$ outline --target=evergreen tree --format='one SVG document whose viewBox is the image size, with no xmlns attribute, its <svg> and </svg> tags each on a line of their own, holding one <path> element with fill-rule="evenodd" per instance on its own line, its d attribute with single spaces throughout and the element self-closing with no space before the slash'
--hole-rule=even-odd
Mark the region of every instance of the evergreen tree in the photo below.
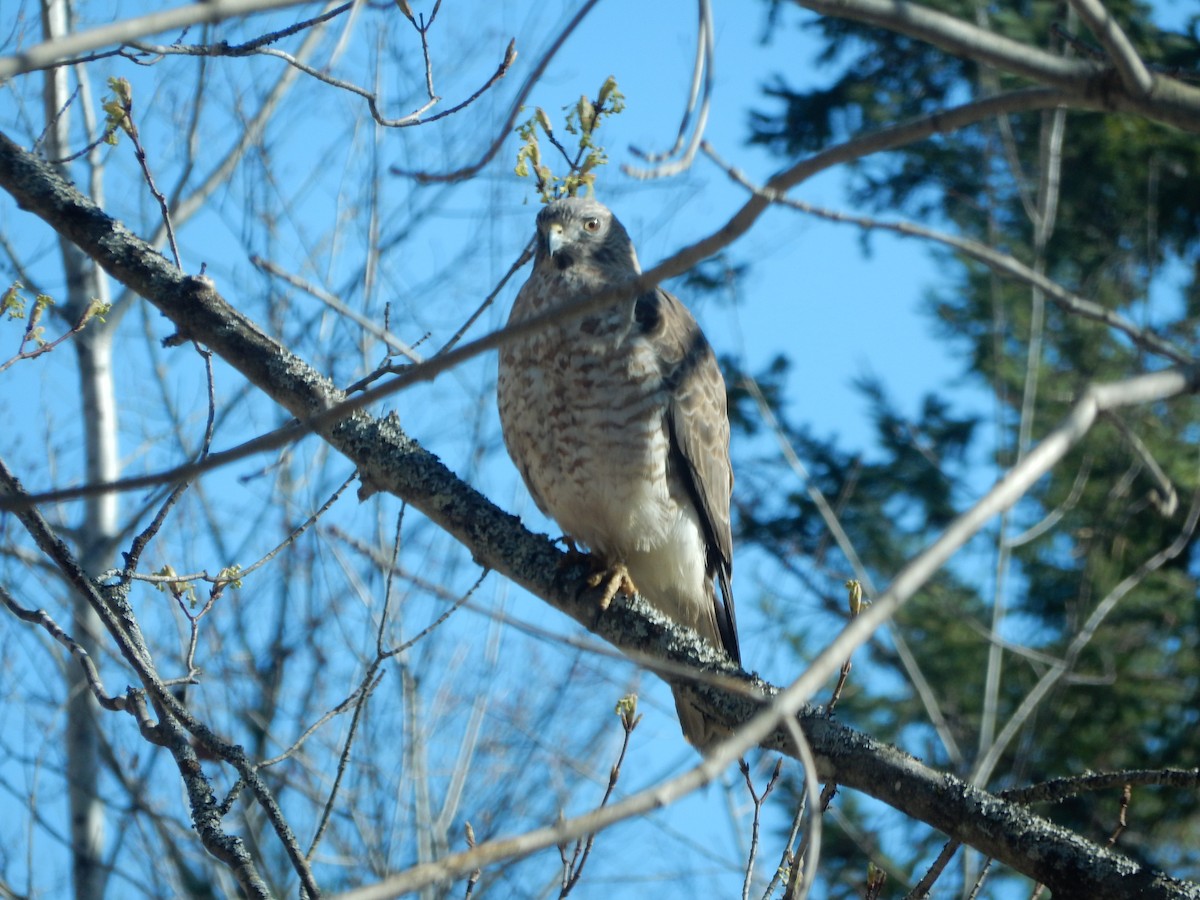
<svg viewBox="0 0 1200 900">
<path fill-rule="evenodd" d="M 880 641 L 838 707 L 847 720 L 996 791 L 1091 771 L 1195 766 L 1200 743 L 1200 634 L 1196 542 L 1186 525 L 1200 481 L 1195 398 L 1109 417 L 982 539 L 905 608 L 895 625 L 898 642 Z M 1034 272 L 1194 354 L 1200 322 L 1200 141 L 1165 125 L 1107 115 L 1056 110 L 1005 117 L 870 158 L 854 168 L 849 199 L 892 221 L 899 215 L 949 226 L 950 233 L 1010 254 Z M 871 453 L 852 452 L 786 424 L 781 426 L 831 504 L 867 572 L 880 587 L 989 483 L 1054 429 L 1088 385 L 1161 369 L 1175 361 L 1107 326 L 1062 307 L 1031 283 L 1001 276 L 969 254 L 940 247 L 945 280 L 929 290 L 928 311 L 940 335 L 964 356 L 964 378 L 988 389 L 994 404 L 991 414 L 963 415 L 932 393 L 912 421 L 895 409 L 883 384 L 863 381 L 879 438 Z M 821 63 L 841 62 L 841 76 L 817 90 L 795 90 L 781 77 L 765 89 L 767 103 L 751 119 L 751 139 L 786 157 L 801 156 L 893 123 L 1021 85 L 1018 81 L 891 31 L 824 16 L 803 24 L 822 36 Z M 805 492 L 779 495 L 779 471 L 742 481 L 744 539 L 762 546 L 833 611 L 843 606 L 841 582 L 855 573 Z M 1200 874 L 1200 798 L 1185 791 L 1135 788 L 1121 849 L 1184 878 Z M 937 9 L 1064 55 L 1092 54 L 1095 40 L 1060 3 L 1037 0 L 998 10 L 956 0 L 940 0 Z M 864 873 L 863 850 L 903 880 L 915 882 L 944 839 L 935 833 L 902 845 L 884 837 L 896 821 L 837 800 L 857 844 L 837 843 L 853 872 Z M 1200 46 L 1193 36 L 1157 28 L 1145 3 L 1108 3 L 1148 64 L 1177 75 L 1200 71 Z M 1116 828 L 1120 788 L 1038 810 L 1101 842 Z M 816 648 L 831 629 L 801 620 L 792 641 L 801 650 Z M 786 41 L 794 18 L 778 3 L 772 3 L 769 37 Z M 758 379 L 774 400 L 782 400 L 784 363 Z M 741 422 L 753 421 L 750 395 L 736 395 Z M 832 868 L 826 874 L 833 895 L 842 879 Z M 989 457 L 991 472 L 981 480 L 978 459 Z M 1089 641 L 1079 637 L 1103 615 Z M 862 877 L 845 880 L 847 897 Z M 1068 663 L 1055 681 L 1055 661 Z"/>
</svg>

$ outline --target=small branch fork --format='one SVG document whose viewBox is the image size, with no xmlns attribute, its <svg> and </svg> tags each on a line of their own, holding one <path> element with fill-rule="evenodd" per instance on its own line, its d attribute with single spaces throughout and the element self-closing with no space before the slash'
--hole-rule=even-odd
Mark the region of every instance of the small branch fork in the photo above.
<svg viewBox="0 0 1200 900">
<path fill-rule="evenodd" d="M 753 806 L 753 813 L 751 829 L 751 841 L 748 854 L 742 892 L 742 900 L 748 900 L 753 882 L 753 872 L 758 850 L 761 820 L 761 813 L 763 805 L 779 781 L 782 769 L 783 758 L 777 759 L 766 785 L 761 794 L 756 791 L 752 780 L 750 767 L 744 759 L 739 759 L 738 764 Z"/>
<path fill-rule="evenodd" d="M 17 352 L 12 357 L 0 364 L 0 374 L 18 362 L 33 359 L 50 352 L 66 341 L 83 331 L 89 322 L 98 315 L 101 306 L 94 300 L 84 310 L 69 330 L 53 340 L 40 344 L 32 350 L 25 350 L 26 345 L 37 340 L 35 333 L 38 329 L 39 313 L 36 306 L 29 314 L 29 318 Z"/>
<path fill-rule="evenodd" d="M 1127 91 L 1134 96 L 1147 97 L 1154 88 L 1154 78 L 1129 39 L 1100 0 L 1069 0 L 1070 5 L 1105 48 Z"/>
<path fill-rule="evenodd" d="M 443 99 L 434 90 L 433 67 L 428 36 L 441 5 L 438 0 L 428 18 L 422 14 L 414 17 L 406 2 L 399 4 L 402 13 L 417 31 L 421 43 L 427 99 L 419 108 L 400 118 L 388 118 L 381 113 L 378 94 L 349 81 L 335 77 L 298 59 L 289 52 L 270 46 L 286 38 L 323 24 L 353 9 L 356 3 L 348 2 L 322 14 L 236 45 L 223 41 L 211 44 L 154 44 L 130 38 L 116 49 L 69 59 L 60 59 L 37 68 L 73 65 L 111 56 L 121 56 L 140 65 L 151 65 L 167 56 L 182 56 L 243 58 L 257 55 L 277 58 L 314 79 L 335 88 L 348 91 L 364 99 L 375 122 L 386 128 L 402 128 L 425 124 L 447 117 L 472 104 L 506 75 L 517 58 L 514 40 L 510 40 L 495 72 L 465 100 L 432 116 L 423 116 Z M 93 144 L 63 161 L 68 161 L 90 150 Z M 0 59 L 0 71 L 7 59 Z"/>
<path fill-rule="evenodd" d="M 616 761 L 610 769 L 607 787 L 597 809 L 602 809 L 608 805 L 621 773 L 621 767 L 625 759 L 633 732 L 643 718 L 637 711 L 637 695 L 633 694 L 618 701 L 616 711 L 620 719 L 623 731 L 622 744 Z M 596 831 L 576 839 L 571 858 L 567 858 L 567 842 L 559 843 L 558 848 L 563 870 L 559 900 L 564 900 L 578 884 L 594 844 Z"/>
<path fill-rule="evenodd" d="M 710 0 L 698 0 L 698 20 L 697 49 L 690 92 L 674 145 L 664 153 L 648 153 L 630 146 L 631 153 L 654 165 L 647 170 L 624 164 L 621 169 L 626 175 L 642 180 L 674 176 L 688 169 L 691 165 L 705 133 L 712 95 L 714 59 L 713 17 Z M 684 142 L 699 100 L 699 110 L 695 126 L 685 149 Z M 680 159 L 670 162 L 671 158 L 678 155 Z"/>
</svg>

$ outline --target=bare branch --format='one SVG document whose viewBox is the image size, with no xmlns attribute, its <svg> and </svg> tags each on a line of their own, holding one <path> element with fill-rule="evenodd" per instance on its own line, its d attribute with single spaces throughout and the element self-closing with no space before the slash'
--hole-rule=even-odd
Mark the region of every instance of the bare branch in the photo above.
<svg viewBox="0 0 1200 900">
<path fill-rule="evenodd" d="M 350 307 L 338 297 L 296 275 L 285 271 L 270 261 L 258 256 L 250 256 L 251 264 L 320 300 L 340 315 L 351 320 L 373 336 L 387 344 L 391 350 L 404 356 L 414 363 L 419 363 L 423 361 L 422 357 L 407 344 L 392 333 Z"/>
<path fill-rule="evenodd" d="M 206 849 L 228 867 L 248 896 L 268 900 L 269 894 L 242 840 L 223 831 L 212 790 L 186 734 L 194 736 L 201 744 L 239 769 L 272 823 L 301 880 L 314 896 L 316 885 L 285 820 L 268 788 L 247 764 L 242 749 L 224 743 L 189 713 L 158 677 L 133 614 L 119 590 L 102 595 L 37 510 L 27 507 L 16 515 L 39 547 L 58 567 L 66 583 L 95 610 L 128 664 L 132 667 L 159 712 L 159 723 L 154 728 L 153 742 L 167 747 L 174 757 L 189 798 L 194 825 Z M 24 490 L 5 464 L 0 460 L 0 495 L 20 495 Z M 139 722 L 149 718 L 139 713 Z"/>
<path fill-rule="evenodd" d="M 120 20 L 108 25 L 46 41 L 19 53 L 0 58 L 0 81 L 28 72 L 62 63 L 90 50 L 127 43 L 143 36 L 174 30 L 200 23 L 214 23 L 232 17 L 253 14 L 302 3 L 307 0 L 204 0 L 189 5 L 130 19 Z"/>
<path fill-rule="evenodd" d="M 651 163 L 660 163 L 649 169 L 641 169 L 628 165 L 622 165 L 622 171 L 631 177 L 641 180 L 673 176 L 688 169 L 691 165 L 705 133 L 711 100 L 713 82 L 714 50 L 712 13 L 710 0 L 698 0 L 699 22 L 697 40 L 697 51 L 690 94 L 680 125 L 676 141 L 672 148 L 664 154 L 650 154 L 631 147 L 631 152 Z M 680 159 L 672 163 L 665 162 L 680 152 L 698 99 L 702 93 L 700 108 L 695 128 Z"/>
<path fill-rule="evenodd" d="M 1161 786 L 1187 790 L 1200 790 L 1200 769 L 1148 769 L 1097 773 L 1053 780 L 1022 788 L 1015 788 L 1001 792 L 1000 796 L 1023 803 L 1055 803 L 1084 793 L 1102 791 L 1125 785 Z"/>
<path fill-rule="evenodd" d="M 1068 92 L 1074 100 L 1069 105 L 1136 113 L 1193 132 L 1200 131 L 1200 90 L 1165 76 L 1156 77 L 1150 94 L 1131 93 L 1120 84 L 1114 84 L 1107 68 L 1097 62 L 1060 57 L 1033 46 L 998 35 L 926 6 L 904 0 L 797 0 L 798 4 L 821 14 L 868 23 L 925 41 L 959 57 L 973 60 Z"/>
<path fill-rule="evenodd" d="M 251 54 L 269 56 L 282 60 L 295 69 L 325 84 L 357 95 L 365 99 L 372 118 L 382 127 L 397 128 L 427 124 L 450 115 L 468 106 L 506 75 L 516 58 L 515 42 L 510 40 L 503 57 L 495 72 L 475 91 L 467 98 L 453 107 L 432 116 L 424 117 L 425 113 L 443 98 L 431 95 L 423 105 L 408 115 L 393 119 L 385 117 L 379 110 L 379 94 L 351 82 L 337 78 L 322 70 L 309 65 L 292 54 L 275 48 L 261 47 L 247 50 L 222 44 L 185 46 L 136 43 L 130 44 L 141 51 L 158 55 L 242 56 Z"/>
<path fill-rule="evenodd" d="M 889 222 L 827 209 L 790 197 L 782 196 L 768 188 L 755 185 L 743 172 L 725 162 L 706 141 L 703 149 L 730 177 L 751 191 L 777 204 L 832 221 L 852 224 L 865 229 L 888 231 L 905 236 L 922 238 L 948 246 L 988 266 L 998 273 L 1018 279 L 1041 290 L 1064 310 L 1113 328 L 1147 351 L 1182 365 L 1189 365 L 1194 360 L 1190 354 L 1146 328 L 1139 327 L 1124 317 L 1100 304 L 1077 295 L 1011 256 L 979 242 L 955 236 L 909 222 Z"/>
<path fill-rule="evenodd" d="M 1113 64 L 1117 70 L 1124 86 L 1129 93 L 1136 96 L 1148 96 L 1154 88 L 1154 77 L 1150 72 L 1127 36 L 1100 0 L 1069 0 L 1071 6 L 1106 49 Z"/>
<path fill-rule="evenodd" d="M 739 760 L 739 767 L 752 802 L 753 812 L 751 831 L 751 841 L 748 854 L 742 892 L 742 900 L 748 900 L 753 880 L 753 873 L 758 849 L 762 807 L 765 801 L 776 785 L 782 770 L 782 758 L 778 758 L 762 794 L 758 794 L 754 788 L 749 765 L 743 760 Z"/>
<path fill-rule="evenodd" d="M 1069 672 L 1104 620 L 1128 593 L 1143 582 L 1149 575 L 1177 556 L 1189 545 L 1200 519 L 1200 491 L 1194 495 L 1189 513 L 1178 536 L 1169 544 L 1144 562 L 1110 591 L 1096 606 L 1079 632 L 1072 639 L 1062 659 L 1056 662 L 1042 675 L 975 766 L 975 776 L 979 783 L 986 783 L 1004 751 L 1047 693 Z"/>
<path fill-rule="evenodd" d="M 479 172 L 496 154 L 508 139 L 526 101 L 534 86 L 540 79 L 551 61 L 574 31 L 599 0 L 586 0 L 563 29 L 529 75 L 519 91 L 502 128 L 493 143 L 474 164 L 446 173 L 433 173 L 404 170 L 393 167 L 394 174 L 410 177 L 420 182 L 451 182 L 464 180 Z"/>
<path fill-rule="evenodd" d="M 134 711 L 128 707 L 125 698 L 108 694 L 91 655 L 55 621 L 45 609 L 32 610 L 20 605 L 7 590 L 0 584 L 0 600 L 12 614 L 24 621 L 41 626 L 52 638 L 68 650 L 81 666 L 93 695 L 102 708 L 111 711 Z"/>
</svg>

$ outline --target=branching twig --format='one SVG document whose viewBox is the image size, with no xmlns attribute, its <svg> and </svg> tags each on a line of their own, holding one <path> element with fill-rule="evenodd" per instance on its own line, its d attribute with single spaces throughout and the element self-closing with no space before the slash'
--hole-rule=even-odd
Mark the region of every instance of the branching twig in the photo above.
<svg viewBox="0 0 1200 900">
<path fill-rule="evenodd" d="M 147 156 L 140 140 L 139 130 L 132 117 L 133 104 L 131 87 L 128 81 L 122 78 L 111 78 L 109 83 L 114 92 L 114 99 L 105 103 L 105 109 L 108 114 L 110 123 L 114 123 L 128 135 L 134 147 L 135 155 L 147 184 L 160 209 L 160 213 L 176 267 L 183 270 L 170 213 L 165 196 L 158 189 L 149 166 Z M 115 131 L 110 131 L 106 134 L 115 134 Z"/>
<path fill-rule="evenodd" d="M 252 255 L 249 260 L 251 264 L 301 290 L 316 298 L 339 314 L 351 320 L 373 336 L 387 344 L 391 350 L 404 356 L 414 363 L 419 363 L 424 360 L 411 347 L 388 330 L 379 326 L 373 321 L 350 307 L 338 297 L 312 283 L 284 270 L 272 262 L 256 255 Z"/>
<path fill-rule="evenodd" d="M 782 851 L 779 864 L 776 869 L 762 896 L 761 900 L 769 900 L 785 874 L 791 879 L 797 865 L 803 865 L 798 854 L 793 849 L 796 843 L 808 804 L 808 794 L 806 789 L 802 794 L 792 821 L 789 832 Z"/>
<path fill-rule="evenodd" d="M 782 769 L 783 759 L 778 758 L 771 775 L 761 795 L 756 792 L 751 777 L 749 765 L 743 759 L 739 761 L 739 767 L 752 801 L 753 811 L 750 848 L 748 852 L 742 892 L 742 900 L 748 900 L 753 880 L 753 871 L 757 855 L 761 820 L 761 812 L 763 804 L 778 782 Z"/>
<path fill-rule="evenodd" d="M 297 5 L 307 0 L 205 0 L 135 18 L 120 20 L 107 25 L 45 41 L 18 53 L 0 58 L 0 82 L 22 73 L 75 62 L 73 58 L 94 49 L 131 42 L 143 36 L 176 30 L 200 23 L 213 23 L 229 18 L 259 13 L 286 6 Z"/>
<path fill-rule="evenodd" d="M 133 712 L 125 697 L 111 695 L 107 692 L 95 663 L 86 649 L 73 638 L 43 609 L 31 610 L 18 603 L 3 585 L 0 585 L 0 600 L 12 614 L 26 622 L 40 626 L 56 641 L 68 650 L 80 665 L 93 695 L 101 707 L 110 711 L 124 711 Z"/>
<path fill-rule="evenodd" d="M 206 751 L 231 764 L 247 784 L 272 825 L 302 884 L 314 896 L 320 892 L 271 791 L 252 769 L 241 748 L 222 741 L 182 705 L 157 674 L 135 618 L 119 589 L 102 595 L 39 512 L 33 506 L 23 505 L 17 516 L 41 551 L 57 565 L 64 580 L 95 611 L 126 661 L 136 673 L 160 717 L 157 724 L 142 729 L 146 739 L 170 749 L 188 794 L 193 821 L 203 844 L 212 855 L 228 866 L 246 895 L 264 900 L 270 896 L 242 840 L 221 830 L 212 789 L 199 764 L 188 735 L 194 738 Z M 0 460 L 0 495 L 24 495 L 23 487 Z M 135 692 L 128 693 L 127 702 L 144 703 Z"/>
<path fill-rule="evenodd" d="M 786 197 L 754 184 L 738 169 L 726 163 L 706 141 L 703 149 L 730 177 L 751 191 L 769 198 L 771 202 L 832 221 L 852 224 L 865 229 L 889 231 L 906 236 L 924 238 L 953 248 L 1003 274 L 1020 280 L 1043 291 L 1058 305 L 1066 311 L 1100 323 L 1119 331 L 1143 349 L 1177 363 L 1187 364 L 1192 361 L 1191 355 L 1163 338 L 1095 302 L 1076 295 L 1012 257 L 976 241 L 951 235 L 908 222 L 886 222 L 867 217 L 825 209 L 794 198 Z"/>
<path fill-rule="evenodd" d="M 422 183 L 438 182 L 442 183 L 461 181 L 473 176 L 485 167 L 507 141 L 529 95 L 551 61 L 569 37 L 599 0 L 586 0 L 580 8 L 554 40 L 523 84 L 497 137 L 480 158 L 473 164 L 445 173 L 435 173 L 406 170 L 394 167 L 391 171 L 395 174 L 412 178 Z"/>
<path fill-rule="evenodd" d="M 640 722 L 642 717 L 637 711 L 637 695 L 633 694 L 623 698 L 618 702 L 616 711 L 621 721 L 623 732 L 622 744 L 616 761 L 610 769 L 607 786 L 598 808 L 602 809 L 608 804 L 619 778 L 632 734 Z M 592 832 L 576 840 L 573 853 L 569 861 L 566 856 L 566 842 L 558 845 L 564 868 L 562 884 L 558 900 L 564 900 L 578 884 L 593 847 L 596 833 Z"/>
<path fill-rule="evenodd" d="M 253 49 L 254 54 L 277 58 L 304 74 L 332 87 L 350 92 L 366 100 L 369 111 L 374 121 L 382 127 L 399 128 L 428 124 L 458 112 L 475 101 L 507 74 L 517 56 L 514 40 L 510 40 L 504 55 L 495 72 L 473 93 L 455 106 L 428 117 L 422 116 L 442 99 L 434 95 L 412 113 L 394 119 L 385 117 L 380 110 L 378 94 L 349 81 L 337 78 L 322 70 L 307 64 L 288 52 L 274 48 Z M 133 44 L 141 50 L 163 55 L 179 54 L 213 56 L 242 55 L 223 45 L 209 45 L 191 48 L 169 45 Z"/>
<path fill-rule="evenodd" d="M 127 581 L 133 577 L 145 548 L 162 527 L 168 513 L 182 496 L 190 482 L 184 481 L 175 484 L 149 524 L 132 541 L 129 549 L 125 554 L 125 565 L 121 577 Z M 211 352 L 196 344 L 196 351 L 204 361 L 206 380 L 207 418 L 197 458 L 202 461 L 209 453 L 214 432 L 216 415 L 216 397 Z"/>
<path fill-rule="evenodd" d="M 1056 662 L 1040 677 L 984 754 L 976 763 L 975 772 L 986 782 L 1002 754 L 1047 693 L 1069 672 L 1104 620 L 1128 593 L 1143 582 L 1149 575 L 1180 554 L 1189 544 L 1200 520 L 1200 489 L 1193 496 L 1191 507 L 1179 534 L 1171 543 L 1142 563 L 1136 570 L 1121 581 L 1099 602 L 1077 634 L 1072 639 L 1062 659 Z"/>
<path fill-rule="evenodd" d="M 58 346 L 81 332 L 89 322 L 106 308 L 97 301 L 93 301 L 84 310 L 70 330 L 51 341 L 39 344 L 35 349 L 27 351 L 23 348 L 32 340 L 38 340 L 34 333 L 40 330 L 37 325 L 40 314 L 35 305 L 35 310 L 30 312 L 28 321 L 17 354 L 0 364 L 0 374 L 19 361 L 33 359 L 54 350 Z"/>
<path fill-rule="evenodd" d="M 660 154 L 646 153 L 630 146 L 630 151 L 648 162 L 658 164 L 650 169 L 640 169 L 627 164 L 622 166 L 622 171 L 629 176 L 642 180 L 674 176 L 690 167 L 705 133 L 711 100 L 713 82 L 714 50 L 711 0 L 698 0 L 698 19 L 697 50 L 690 93 L 675 143 L 668 152 Z M 679 160 L 672 163 L 665 162 L 680 152 L 698 100 L 702 95 L 699 112 L 694 130 Z"/>
</svg>

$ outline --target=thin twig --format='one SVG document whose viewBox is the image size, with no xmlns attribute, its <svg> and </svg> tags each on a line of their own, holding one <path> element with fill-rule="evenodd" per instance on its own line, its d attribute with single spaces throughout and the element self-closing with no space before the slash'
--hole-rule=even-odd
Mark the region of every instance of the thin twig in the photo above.
<svg viewBox="0 0 1200 900">
<path fill-rule="evenodd" d="M 470 900 L 474 890 L 481 876 L 482 869 L 476 869 L 469 874 L 464 895 L 464 900 Z M 464 823 L 464 829 L 468 850 L 474 849 L 476 845 L 475 835 L 471 823 L 468 821 Z"/>
<path fill-rule="evenodd" d="M 790 876 L 797 863 L 797 854 L 793 852 L 803 821 L 808 799 L 807 788 L 802 794 L 792 821 L 788 835 L 781 853 L 780 861 L 771 879 L 763 893 L 761 900 L 770 900 L 782 879 L 785 872 Z"/>
<path fill-rule="evenodd" d="M 665 154 L 649 154 L 630 147 L 631 152 L 649 162 L 659 164 L 650 169 L 640 169 L 627 164 L 622 166 L 622 171 L 627 175 L 642 180 L 674 176 L 690 167 L 705 133 L 711 101 L 713 85 L 714 48 L 711 0 L 698 0 L 698 19 L 697 50 L 690 93 L 674 146 Z M 703 92 L 695 128 L 680 159 L 673 162 L 666 162 L 679 152 L 696 106 L 698 96 Z"/>
<path fill-rule="evenodd" d="M 1200 790 L 1200 769 L 1141 769 L 1089 774 L 1056 779 L 1022 788 L 1014 788 L 998 793 L 1001 798 L 1022 803 L 1057 803 L 1084 793 L 1103 791 L 1123 785 L 1162 786 L 1188 791 Z"/>
<path fill-rule="evenodd" d="M 975 241 L 950 235 L 907 222 L 886 222 L 867 217 L 830 210 L 782 195 L 768 188 L 757 186 L 739 170 L 725 162 L 708 142 L 704 142 L 702 149 L 733 179 L 751 191 L 775 203 L 832 221 L 852 224 L 865 229 L 885 230 L 906 236 L 925 238 L 951 247 L 1003 274 L 1019 279 L 1042 290 L 1058 305 L 1067 311 L 1106 325 L 1121 332 L 1145 350 L 1180 364 L 1189 364 L 1192 359 L 1191 355 L 1147 329 L 1140 328 L 1122 316 L 1094 302 L 1076 295 L 1022 263 L 1014 257 Z"/>
<path fill-rule="evenodd" d="M 96 314 L 94 305 L 89 305 L 80 316 L 74 325 L 69 330 L 52 341 L 40 344 L 33 350 L 28 351 L 24 350 L 25 345 L 32 339 L 33 331 L 38 325 L 32 314 L 25 330 L 17 353 L 11 358 L 0 364 L 0 374 L 19 361 L 34 359 L 52 351 L 61 344 L 81 332 Z"/>
<path fill-rule="evenodd" d="M 1107 841 L 1106 846 L 1113 847 L 1127 826 L 1127 817 L 1132 795 L 1132 784 L 1126 783 L 1123 787 L 1120 802 L 1118 818 L 1118 824 Z"/>
<path fill-rule="evenodd" d="M 257 764 L 256 768 L 261 769 L 273 766 L 288 759 L 296 753 L 310 737 L 316 733 L 326 723 L 359 702 L 364 691 L 373 692 L 386 672 L 379 672 L 374 681 L 360 683 L 350 694 L 337 704 L 323 713 L 316 721 L 302 732 L 291 745 L 278 755 L 261 761 Z"/>
<path fill-rule="evenodd" d="M 1048 669 L 1029 692 L 984 754 L 975 764 L 973 774 L 981 783 L 987 780 L 1004 751 L 1049 691 L 1070 671 L 1105 619 L 1125 596 L 1155 571 L 1180 554 L 1189 544 L 1200 520 L 1200 489 L 1194 493 L 1188 515 L 1179 533 L 1171 543 L 1153 555 L 1119 583 L 1099 602 L 1079 631 L 1072 639 L 1063 658 Z"/>
<path fill-rule="evenodd" d="M 142 36 L 178 30 L 199 23 L 213 23 L 229 18 L 265 12 L 277 8 L 299 4 L 309 0 L 207 0 L 201 3 L 193 3 L 139 17 L 115 21 L 111 24 L 62 36 L 48 40 L 9 56 L 0 57 L 0 81 L 27 72 L 79 62 L 77 56 L 98 48 L 129 43 Z"/>
<path fill-rule="evenodd" d="M 460 327 L 450 339 L 438 350 L 435 356 L 439 356 L 451 350 L 482 314 L 494 301 L 511 277 L 533 257 L 534 238 L 530 238 L 515 262 L 509 268 L 492 291 Z"/>
<path fill-rule="evenodd" d="M 410 345 L 401 340 L 388 330 L 379 326 L 369 318 L 360 314 L 335 295 L 312 283 L 292 273 L 286 271 L 269 260 L 252 254 L 249 259 L 251 264 L 301 290 L 316 298 L 339 314 L 351 320 L 373 336 L 386 343 L 390 349 L 404 356 L 414 363 L 421 363 L 424 359 L 412 349 Z"/>
<path fill-rule="evenodd" d="M 93 695 L 101 707 L 110 711 L 129 711 L 124 697 L 110 695 L 106 690 L 97 667 L 87 650 L 53 619 L 45 609 L 31 610 L 18 603 L 3 585 L 0 585 L 0 600 L 13 615 L 26 622 L 40 626 L 56 641 L 68 650 L 80 665 Z"/>
<path fill-rule="evenodd" d="M 159 508 L 152 520 L 132 541 L 129 549 L 124 556 L 125 563 L 121 577 L 126 581 L 132 578 L 146 547 L 157 534 L 166 520 L 167 514 L 176 504 L 191 483 L 190 481 L 181 481 L 175 485 Z M 211 351 L 195 343 L 195 349 L 204 361 L 206 380 L 207 417 L 199 451 L 196 457 L 199 461 L 206 458 L 211 449 L 211 443 L 215 429 L 216 407 L 215 381 L 214 377 Z"/>
<path fill-rule="evenodd" d="M 938 856 L 917 884 L 905 896 L 904 900 L 926 900 L 934 884 L 945 868 L 961 846 L 961 842 L 951 839 L 946 842 Z"/>
<path fill-rule="evenodd" d="M 1137 433 L 1125 422 L 1124 418 L 1114 413 L 1106 413 L 1106 419 L 1116 426 L 1121 435 L 1145 466 L 1151 477 L 1158 484 L 1158 490 L 1152 496 L 1155 506 L 1166 519 L 1173 516 L 1178 506 L 1178 493 L 1170 478 L 1159 464 L 1151 451 Z"/>
<path fill-rule="evenodd" d="M 994 859 L 989 857 L 986 861 L 965 900 L 976 900 L 983 885 L 990 872 Z"/>
<path fill-rule="evenodd" d="M 739 767 L 752 801 L 753 811 L 751 830 L 751 840 L 748 853 L 742 891 L 742 900 L 748 900 L 753 880 L 753 873 L 758 849 L 761 820 L 761 812 L 763 804 L 778 782 L 782 769 L 783 760 L 781 756 L 776 762 L 771 775 L 761 795 L 756 792 L 751 777 L 749 765 L 743 759 L 739 761 Z"/>
<path fill-rule="evenodd" d="M 530 93 L 545 71 L 551 61 L 585 17 L 595 6 L 599 0 L 586 0 L 555 39 L 531 72 L 522 86 L 497 137 L 476 163 L 445 173 L 437 173 L 391 168 L 394 174 L 412 178 L 422 183 L 462 181 L 474 175 L 491 161 L 508 139 Z"/>
<path fill-rule="evenodd" d="M 135 149 L 135 155 L 152 195 L 158 203 L 163 223 L 176 267 L 183 272 L 183 268 L 169 209 L 165 195 L 158 189 L 149 166 L 147 155 L 140 139 L 139 131 L 132 117 L 132 94 L 127 90 L 118 94 L 118 98 L 121 103 L 124 117 L 121 126 L 130 139 Z"/>
<path fill-rule="evenodd" d="M 637 698 L 635 694 L 624 698 L 618 703 L 617 710 L 623 728 L 623 738 L 616 762 L 610 769 L 609 777 L 605 792 L 597 808 L 602 809 L 609 803 L 621 772 L 621 767 L 626 756 L 632 734 L 640 722 L 642 717 L 637 712 Z M 565 844 L 560 844 L 559 848 L 564 864 L 564 878 L 558 900 L 564 900 L 578 884 L 594 844 L 596 832 L 592 832 L 576 841 L 572 858 L 568 861 L 565 856 Z"/>
</svg>

